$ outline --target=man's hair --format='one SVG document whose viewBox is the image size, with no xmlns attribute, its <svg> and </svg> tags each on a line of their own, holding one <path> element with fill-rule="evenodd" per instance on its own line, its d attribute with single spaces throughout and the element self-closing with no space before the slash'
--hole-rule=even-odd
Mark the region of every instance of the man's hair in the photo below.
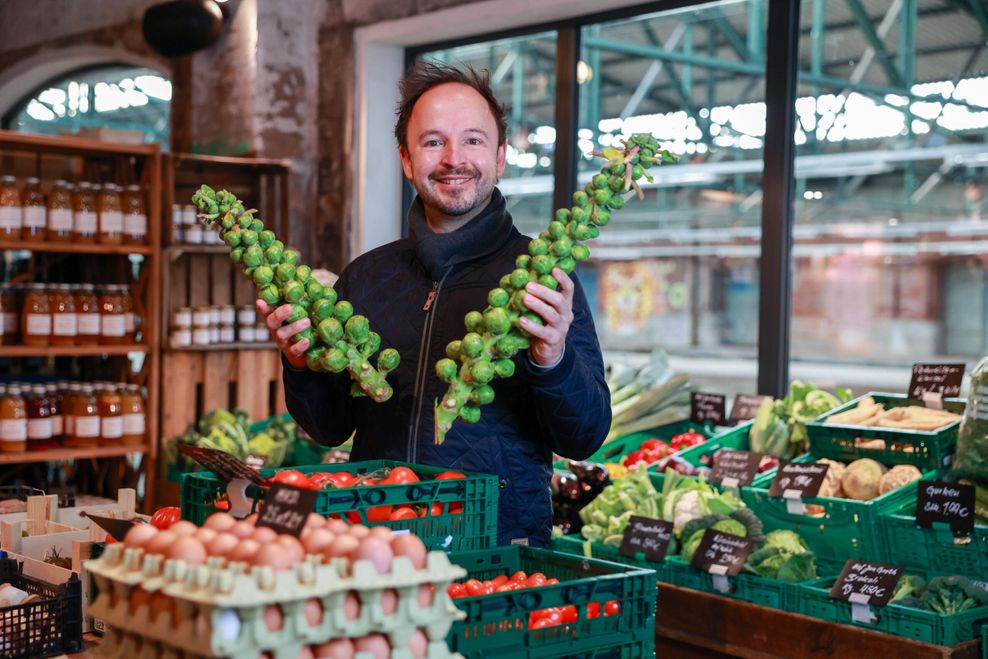
<svg viewBox="0 0 988 659">
<path fill-rule="evenodd" d="M 505 107 L 496 98 L 490 84 L 490 73 L 487 69 L 478 71 L 467 65 L 462 69 L 433 61 L 420 60 L 411 67 L 399 83 L 401 97 L 396 114 L 395 136 L 399 146 L 407 149 L 407 128 L 414 106 L 422 95 L 434 87 L 449 83 L 458 83 L 471 87 L 485 99 L 495 120 L 498 131 L 498 145 L 505 144 L 507 136 L 507 128 Z"/>
</svg>

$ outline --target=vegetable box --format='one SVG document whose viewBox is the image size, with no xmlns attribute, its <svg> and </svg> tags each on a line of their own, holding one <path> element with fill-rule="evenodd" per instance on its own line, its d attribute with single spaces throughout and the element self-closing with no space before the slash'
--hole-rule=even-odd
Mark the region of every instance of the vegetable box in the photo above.
<svg viewBox="0 0 988 659">
<path fill-rule="evenodd" d="M 73 574 L 63 583 L 55 585 L 40 579 L 25 575 L 19 562 L 0 552 L 0 583 L 7 583 L 39 599 L 26 603 L 0 608 L 0 657 L 48 657 L 78 652 L 83 649 L 82 635 L 83 631 L 82 584 L 78 576 Z"/>
<path fill-rule="evenodd" d="M 948 465 L 956 444 L 959 420 L 932 431 L 926 431 L 855 425 L 827 424 L 826 420 L 830 417 L 856 408 L 861 400 L 869 396 L 877 403 L 883 404 L 886 409 L 913 405 L 924 406 L 923 402 L 913 399 L 901 394 L 870 393 L 845 404 L 819 417 L 807 425 L 811 452 L 819 457 L 843 461 L 851 461 L 861 458 L 871 458 L 888 465 L 912 464 L 923 470 L 943 468 Z M 965 408 L 965 401 L 955 398 L 944 399 L 943 406 L 945 410 L 962 415 Z"/>
<path fill-rule="evenodd" d="M 624 458 L 641 447 L 642 443 L 649 439 L 655 438 L 666 442 L 676 435 L 688 432 L 696 432 L 710 438 L 714 433 L 711 427 L 694 423 L 688 420 L 682 420 L 660 426 L 645 432 L 634 433 L 605 444 L 595 453 L 586 460 L 590 462 L 605 463 L 623 463 Z M 555 469 L 567 469 L 567 460 L 560 460 L 553 465 Z"/>
<path fill-rule="evenodd" d="M 400 466 L 411 468 L 422 480 L 414 483 L 326 489 L 318 491 L 314 512 L 326 516 L 353 513 L 353 521 L 371 526 L 381 525 L 396 529 L 408 529 L 422 539 L 428 549 L 461 550 L 479 549 L 493 546 L 496 537 L 499 488 L 495 476 L 466 472 L 464 478 L 434 480 L 446 469 L 384 460 L 352 463 L 295 467 L 304 474 L 348 472 L 357 476 Z M 200 472 L 185 475 L 181 489 L 182 518 L 201 525 L 210 514 L 220 509 L 216 505 L 226 492 L 226 484 L 211 472 Z M 405 519 L 370 519 L 377 512 L 387 507 L 404 505 L 420 508 L 422 516 Z M 250 484 L 245 493 L 255 509 L 267 490 Z M 259 473 L 267 479 L 284 470 L 263 469 Z M 441 513 L 431 515 L 437 503 L 442 509 Z"/>
<path fill-rule="evenodd" d="M 455 622 L 448 637 L 450 650 L 468 657 L 549 657 L 597 656 L 636 657 L 654 656 L 655 612 L 657 593 L 654 571 L 530 547 L 514 545 L 478 551 L 452 553 L 450 560 L 466 569 L 471 578 L 483 580 L 522 571 L 544 573 L 546 577 L 558 579 L 560 583 L 534 588 L 454 599 L 454 604 L 466 613 L 466 620 Z M 546 608 L 576 606 L 577 621 L 536 629 L 529 629 L 529 614 Z M 591 602 L 602 608 L 611 601 L 618 601 L 620 609 L 615 615 L 588 614 Z"/>
<path fill-rule="evenodd" d="M 870 606 L 872 622 L 856 621 L 852 614 L 852 606 L 848 601 L 831 599 L 828 594 L 836 578 L 831 576 L 795 586 L 795 604 L 797 613 L 839 624 L 858 626 L 923 642 L 942 646 L 955 644 L 976 639 L 983 628 L 983 624 L 988 623 L 988 606 L 982 606 L 951 615 L 891 603 L 883 607 Z"/>
<path fill-rule="evenodd" d="M 988 525 L 976 525 L 973 535 L 956 537 L 945 523 L 935 522 L 931 528 L 922 528 L 915 523 L 916 500 L 912 497 L 879 517 L 879 529 L 883 536 L 886 550 L 885 562 L 903 566 L 906 570 L 927 575 L 961 575 L 983 579 L 988 573 Z"/>
</svg>

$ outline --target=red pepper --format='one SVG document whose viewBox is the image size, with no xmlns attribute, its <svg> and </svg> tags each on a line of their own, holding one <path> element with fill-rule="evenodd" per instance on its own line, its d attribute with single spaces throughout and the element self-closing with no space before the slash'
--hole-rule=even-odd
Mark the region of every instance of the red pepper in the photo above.
<svg viewBox="0 0 988 659">
<path fill-rule="evenodd" d="M 670 443 L 673 451 L 676 452 L 703 443 L 707 438 L 699 432 L 689 431 L 684 433 L 678 434 L 671 438 Z"/>
</svg>

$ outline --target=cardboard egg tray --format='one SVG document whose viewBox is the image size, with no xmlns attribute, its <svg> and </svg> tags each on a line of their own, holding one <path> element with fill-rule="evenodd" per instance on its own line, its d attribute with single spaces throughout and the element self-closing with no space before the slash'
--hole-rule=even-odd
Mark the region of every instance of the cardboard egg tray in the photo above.
<svg viewBox="0 0 988 659">
<path fill-rule="evenodd" d="M 465 570 L 450 563 L 445 553 L 429 552 L 425 570 L 415 570 L 407 557 L 395 557 L 390 574 L 380 576 L 369 561 L 354 562 L 351 575 L 345 559 L 321 565 L 319 557 L 310 556 L 289 570 L 275 572 L 266 566 L 249 570 L 245 563 L 229 563 L 214 556 L 206 565 L 192 566 L 157 555 L 146 555 L 143 550 L 111 545 L 99 559 L 86 563 L 101 593 L 89 607 L 90 615 L 102 619 L 110 626 L 197 656 L 241 656 L 268 649 L 277 657 L 294 657 L 301 646 L 321 643 L 334 638 L 356 638 L 377 631 L 388 635 L 394 647 L 404 647 L 416 628 L 422 628 L 430 642 L 444 641 L 453 621 L 464 616 L 445 593 L 448 584 L 466 575 Z M 270 631 L 264 621 L 264 610 L 270 605 L 279 605 L 283 618 L 281 629 Z M 321 622 L 309 626 L 303 608 L 309 599 L 319 600 L 323 610 Z M 342 603 L 350 590 L 362 601 L 358 617 L 348 621 Z M 417 599 L 418 587 L 430 584 L 436 586 L 432 606 L 420 607 Z M 395 589 L 398 605 L 393 613 L 385 614 L 380 605 L 384 590 Z"/>
</svg>

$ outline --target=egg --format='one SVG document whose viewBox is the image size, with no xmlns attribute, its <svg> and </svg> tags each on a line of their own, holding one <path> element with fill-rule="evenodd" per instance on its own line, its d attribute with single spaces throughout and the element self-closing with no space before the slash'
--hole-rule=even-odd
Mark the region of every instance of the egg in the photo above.
<svg viewBox="0 0 988 659">
<path fill-rule="evenodd" d="M 425 634 L 421 629 L 416 629 L 413 633 L 408 643 L 408 647 L 411 654 L 414 659 L 426 659 L 428 652 L 428 639 Z"/>
<path fill-rule="evenodd" d="M 323 550 L 322 554 L 326 559 L 343 558 L 352 561 L 355 553 L 360 545 L 360 541 L 352 536 L 347 534 L 337 536 L 329 547 Z"/>
<path fill-rule="evenodd" d="M 158 529 L 148 524 L 139 523 L 132 526 L 127 532 L 124 538 L 124 545 L 128 548 L 143 548 L 158 534 Z"/>
<path fill-rule="evenodd" d="M 426 548 L 421 539 L 412 534 L 403 534 L 394 537 L 391 541 L 391 547 L 395 556 L 406 556 L 417 570 L 426 568 L 426 557 L 427 553 Z"/>
<path fill-rule="evenodd" d="M 371 530 L 367 527 L 359 524 L 356 524 L 349 527 L 348 533 L 355 538 L 362 539 L 370 535 Z"/>
<path fill-rule="evenodd" d="M 256 525 L 257 520 L 259 516 L 259 513 L 254 513 L 247 516 L 243 521 L 251 525 Z"/>
<path fill-rule="evenodd" d="M 218 512 L 209 516 L 204 522 L 203 527 L 211 529 L 220 532 L 228 531 L 237 521 L 233 516 L 225 512 Z"/>
<path fill-rule="evenodd" d="M 270 632 L 276 632 L 282 630 L 284 623 L 284 615 L 279 605 L 270 604 L 266 606 L 263 612 L 263 618 L 265 625 Z"/>
<path fill-rule="evenodd" d="M 378 574 L 384 575 L 390 573 L 394 555 L 389 543 L 379 538 L 370 536 L 362 540 L 354 556 L 354 560 L 368 560 L 373 564 Z"/>
<path fill-rule="evenodd" d="M 314 528 L 321 528 L 325 526 L 327 520 L 323 516 L 316 513 L 310 513 L 307 518 L 305 526 L 307 528 L 311 527 Z"/>
<path fill-rule="evenodd" d="M 198 529 L 194 535 L 199 540 L 208 547 L 209 544 L 217 537 L 218 533 L 216 530 L 204 527 Z"/>
<path fill-rule="evenodd" d="M 330 546 L 337 536 L 326 528 L 318 528 L 312 530 L 307 534 L 303 536 L 302 540 L 306 553 L 311 554 L 319 554 L 326 548 Z"/>
<path fill-rule="evenodd" d="M 387 589 L 382 592 L 380 598 L 380 608 L 385 615 L 392 615 L 397 610 L 398 598 L 397 591 L 394 589 Z"/>
<path fill-rule="evenodd" d="M 229 528 L 229 532 L 242 539 L 251 537 L 255 529 L 253 525 L 245 521 L 239 521 Z"/>
<path fill-rule="evenodd" d="M 348 620 L 356 620 L 360 615 L 361 604 L 358 597 L 354 591 L 348 591 L 344 597 L 343 604 L 344 617 Z"/>
<path fill-rule="evenodd" d="M 171 525 L 168 530 L 177 535 L 184 536 L 193 535 L 197 532 L 199 527 L 187 520 L 181 520 Z"/>
<path fill-rule="evenodd" d="M 327 529 L 338 535 L 345 533 L 349 530 L 350 526 L 341 520 L 339 519 L 328 519 L 325 525 Z"/>
<path fill-rule="evenodd" d="M 313 649 L 316 659 L 353 659 L 355 652 L 353 642 L 349 639 L 337 639 L 315 646 Z"/>
<path fill-rule="evenodd" d="M 179 536 L 169 530 L 160 531 L 152 538 L 151 538 L 145 546 L 146 551 L 150 554 L 165 554 L 172 544 Z"/>
<path fill-rule="evenodd" d="M 420 585 L 417 591 L 417 601 L 420 607 L 424 609 L 432 606 L 434 600 L 435 588 L 433 585 L 426 584 L 424 585 Z"/>
<path fill-rule="evenodd" d="M 208 555 L 213 556 L 228 557 L 239 544 L 241 539 L 229 532 L 221 532 L 210 542 L 206 546 Z"/>
<path fill-rule="evenodd" d="M 278 537 L 278 532 L 269 527 L 255 527 L 251 536 L 250 537 L 263 545 L 266 544 L 273 543 Z"/>
<path fill-rule="evenodd" d="M 243 539 L 230 554 L 228 558 L 233 562 L 241 562 L 252 563 L 254 556 L 261 550 L 261 545 L 257 542 L 251 539 Z"/>
<path fill-rule="evenodd" d="M 171 545 L 167 552 L 167 557 L 171 559 L 183 561 L 189 565 L 200 565 L 205 563 L 207 558 L 207 553 L 203 543 L 193 536 L 179 536 Z"/>
<path fill-rule="evenodd" d="M 310 626 L 316 626 L 322 623 L 323 617 L 323 607 L 321 602 L 315 598 L 310 598 L 303 604 L 303 610 L 306 620 Z"/>
<path fill-rule="evenodd" d="M 370 529 L 369 536 L 373 537 L 377 537 L 386 541 L 390 542 L 393 536 L 393 532 L 390 528 L 382 526 L 374 527 Z"/>
<path fill-rule="evenodd" d="M 292 563 L 300 561 L 305 557 L 305 550 L 300 540 L 292 535 L 282 534 L 277 536 L 275 543 L 281 547 L 288 555 L 291 559 Z"/>
<path fill-rule="evenodd" d="M 357 653 L 364 652 L 370 653 L 376 659 L 390 659 L 391 653 L 391 647 L 387 637 L 379 633 L 373 633 L 356 640 L 355 644 L 355 649 Z"/>
<path fill-rule="evenodd" d="M 312 650 L 307 646 L 303 646 L 300 650 L 295 659 L 314 659 L 314 654 Z"/>
<path fill-rule="evenodd" d="M 285 570 L 289 568 L 293 562 L 291 558 L 282 546 L 276 543 L 262 545 L 251 560 L 252 565 L 260 567 L 264 566 L 269 567 L 276 571 Z"/>
</svg>

